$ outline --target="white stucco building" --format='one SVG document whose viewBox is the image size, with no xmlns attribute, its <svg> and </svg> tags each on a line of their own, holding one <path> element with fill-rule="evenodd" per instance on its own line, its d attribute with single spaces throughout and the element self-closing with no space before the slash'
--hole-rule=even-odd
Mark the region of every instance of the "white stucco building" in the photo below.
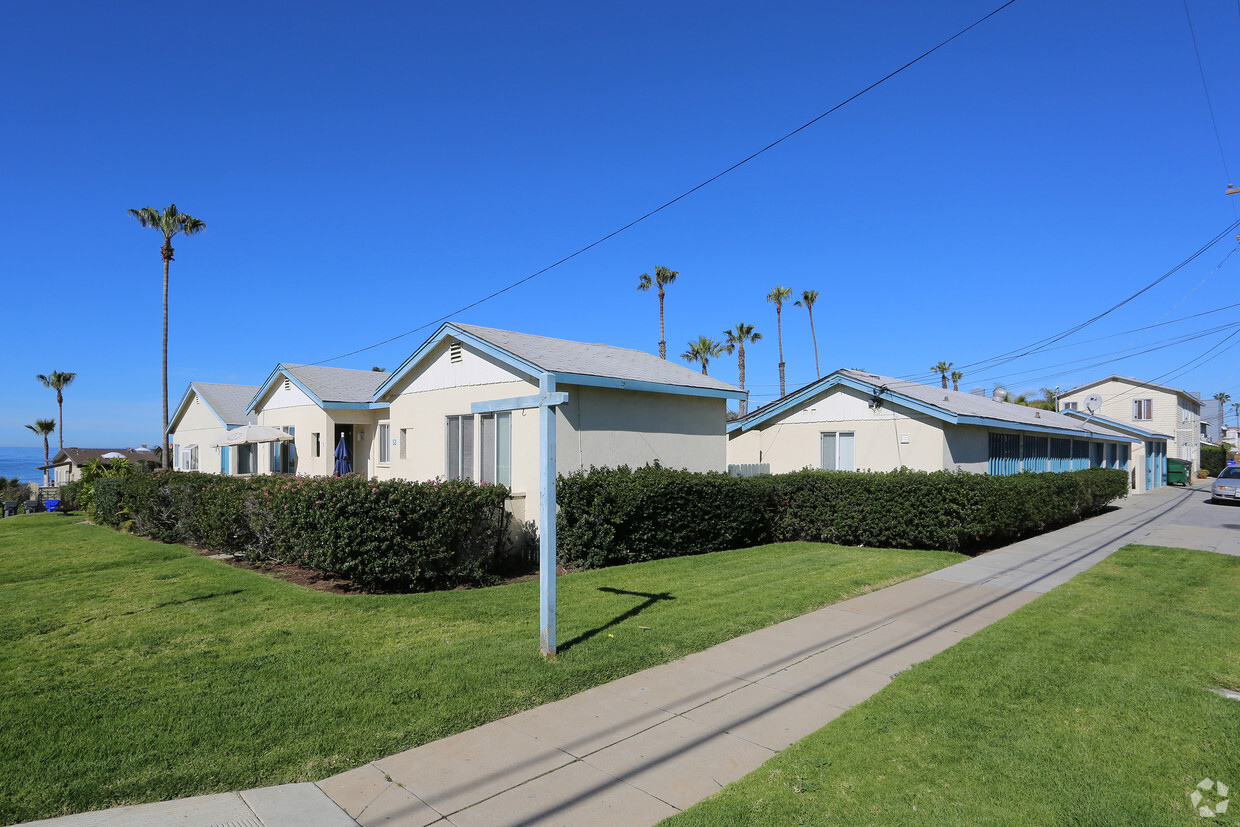
<svg viewBox="0 0 1240 827">
<path fill-rule="evenodd" d="M 1166 447 L 1166 456 L 1191 461 L 1193 471 L 1200 467 L 1201 422 L 1202 404 L 1198 396 L 1180 389 L 1114 375 L 1063 392 L 1059 398 L 1061 410 L 1072 409 L 1088 413 L 1087 402 L 1092 395 L 1101 399 L 1092 412 L 1114 422 L 1125 423 L 1150 432 L 1170 437 Z"/>
<path fill-rule="evenodd" d="M 210 473 L 236 473 L 235 450 L 211 447 L 231 430 L 255 421 L 253 415 L 247 412 L 248 404 L 257 390 L 258 386 L 197 382 L 193 382 L 188 387 L 169 421 L 168 440 L 172 447 L 169 466 L 177 470 L 192 470 Z"/>
<path fill-rule="evenodd" d="M 783 473 L 807 468 L 884 471 L 906 468 L 925 471 L 952 470 L 994 474 L 1074 470 L 1091 467 L 1130 468 L 1131 450 L 1140 439 L 1101 424 L 980 396 L 853 370 L 839 370 L 727 425 L 729 465 L 767 464 L 771 473 Z"/>
</svg>

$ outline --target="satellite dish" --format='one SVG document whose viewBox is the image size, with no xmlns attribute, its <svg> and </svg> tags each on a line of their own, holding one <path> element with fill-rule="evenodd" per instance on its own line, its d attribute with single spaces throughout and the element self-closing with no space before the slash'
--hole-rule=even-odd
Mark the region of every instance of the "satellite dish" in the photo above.
<svg viewBox="0 0 1240 827">
<path fill-rule="evenodd" d="M 1101 395 L 1095 393 L 1087 396 L 1084 401 L 1085 406 L 1088 412 L 1092 414 L 1097 412 L 1101 407 L 1103 400 Z"/>
</svg>

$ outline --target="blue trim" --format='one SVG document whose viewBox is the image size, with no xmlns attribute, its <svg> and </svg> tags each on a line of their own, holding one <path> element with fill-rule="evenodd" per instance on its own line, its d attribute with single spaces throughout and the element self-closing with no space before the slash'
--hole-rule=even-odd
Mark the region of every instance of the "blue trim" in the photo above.
<svg viewBox="0 0 1240 827">
<path fill-rule="evenodd" d="M 174 430 L 174 423 L 177 423 L 178 419 L 184 415 L 190 404 L 190 394 L 192 393 L 198 396 L 204 403 L 221 425 L 228 429 L 235 427 L 230 425 L 222 419 L 217 412 L 206 399 L 192 381 L 188 387 L 174 413 L 170 418 L 168 430 L 165 435 L 172 433 Z"/>
<path fill-rule="evenodd" d="M 615 388 L 636 391 L 730 399 L 739 399 L 746 398 L 748 393 L 744 391 L 701 388 L 652 382 L 648 381 L 597 376 L 585 374 L 561 373 L 556 372 L 555 376 L 558 383 L 608 388 Z"/>
<path fill-rule="evenodd" d="M 1055 434 L 1078 439 L 1094 439 L 1106 441 L 1118 441 L 1123 437 L 1116 435 L 1109 435 L 1088 431 L 1084 432 L 1042 425 L 1037 425 L 980 417 L 960 417 L 957 424 L 966 425 L 975 425 L 1021 432 Z M 1130 437 L 1128 441 L 1141 441 Z"/>
<path fill-rule="evenodd" d="M 289 380 L 321 408 L 325 407 L 324 403 L 295 377 L 285 369 L 280 362 L 261 386 L 247 408 L 247 413 L 253 413 L 260 399 L 273 389 L 281 376 Z"/>
</svg>

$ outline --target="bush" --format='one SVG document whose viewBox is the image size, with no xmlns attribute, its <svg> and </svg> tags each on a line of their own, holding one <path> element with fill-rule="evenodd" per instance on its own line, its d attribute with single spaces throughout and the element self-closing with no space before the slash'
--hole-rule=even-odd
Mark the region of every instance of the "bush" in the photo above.
<svg viewBox="0 0 1240 827">
<path fill-rule="evenodd" d="M 557 549 L 560 562 L 568 566 L 592 568 L 751 546 L 772 541 L 773 488 L 770 477 L 739 478 L 717 473 L 698 473 L 666 469 L 655 465 L 633 470 L 626 466 L 618 468 L 594 468 L 559 477 L 557 484 Z"/>
<path fill-rule="evenodd" d="M 1202 445 L 1200 449 L 1201 453 L 1201 467 L 1208 472 L 1209 476 L 1216 477 L 1227 466 L 1227 453 L 1225 448 L 1221 446 Z"/>
<path fill-rule="evenodd" d="M 22 481 L 20 477 L 4 478 L 0 476 L 0 501 L 12 501 L 23 503 L 31 498 L 31 489 L 29 484 Z"/>
<path fill-rule="evenodd" d="M 80 494 L 82 486 L 81 481 L 72 481 L 61 484 L 59 488 L 60 509 L 66 513 L 80 509 Z"/>
<path fill-rule="evenodd" d="M 1109 502 L 1127 494 L 1128 477 L 1125 471 L 1099 468 L 1069 473 L 1023 474 L 1003 477 L 965 473 L 900 471 L 881 473 L 806 470 L 782 475 L 741 478 L 649 467 L 641 469 L 594 469 L 560 478 L 557 501 L 560 509 L 557 527 L 560 562 L 571 566 L 594 567 L 750 546 L 767 542 L 804 540 L 858 546 L 932 549 L 977 552 L 1055 528 L 1098 512 Z"/>
<path fill-rule="evenodd" d="M 369 481 L 354 475 L 338 478 L 272 477 L 237 478 L 194 472 L 158 472 L 133 475 L 122 480 L 100 479 L 95 485 L 99 513 L 129 516 L 134 532 L 167 542 L 191 543 L 217 551 L 244 554 L 251 559 L 277 563 L 294 563 L 325 573 L 340 575 L 373 590 L 422 591 L 491 581 L 508 537 L 507 488 L 462 482 Z M 121 517 L 113 516 L 104 521 L 117 526 Z"/>
</svg>

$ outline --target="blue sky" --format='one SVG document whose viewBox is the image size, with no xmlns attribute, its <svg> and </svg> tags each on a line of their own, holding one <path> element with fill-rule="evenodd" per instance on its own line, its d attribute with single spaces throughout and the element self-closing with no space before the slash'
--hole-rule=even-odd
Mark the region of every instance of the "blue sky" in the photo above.
<svg viewBox="0 0 1240 827">
<path fill-rule="evenodd" d="M 666 300 L 669 355 L 680 354 L 688 340 L 747 321 L 766 337 L 748 350 L 748 386 L 759 404 L 777 396 L 776 313 L 764 297 L 776 284 L 821 292 L 815 315 L 822 372 L 845 366 L 934 382 L 927 368 L 941 359 L 967 367 L 1086 321 L 1160 277 L 1238 219 L 1240 196 L 1226 196 L 1225 160 L 1240 177 L 1238 5 L 1189 0 L 1223 146 L 1217 142 L 1181 1 L 1090 3 L 1020 0 L 938 52 L 782 144 L 648 220 L 516 289 L 461 314 L 459 309 L 601 238 L 810 120 L 994 9 L 1000 2 L 891 3 L 373 3 L 220 3 L 195 6 L 73 2 L 8 5 L 0 58 L 3 168 L 0 176 L 6 358 L 0 361 L 0 446 L 39 443 L 22 425 L 56 413 L 55 399 L 33 376 L 58 369 L 79 373 L 66 398 L 66 444 L 113 446 L 159 441 L 160 237 L 125 214 L 128 207 L 176 205 L 209 224 L 205 234 L 175 242 L 170 305 L 170 405 L 192 380 L 260 384 L 277 362 L 316 363 L 426 325 L 399 341 L 329 364 L 395 368 L 443 318 L 658 352 L 657 298 L 635 290 L 639 275 L 661 264 L 681 271 Z M 1240 321 L 1236 308 L 1131 334 L 1113 335 L 1240 303 L 1232 235 L 1169 279 L 1060 345 L 990 370 L 967 368 L 963 386 L 1070 387 L 1114 372 L 1240 398 L 1240 338 L 1233 326 L 1172 347 L 1167 341 Z M 805 311 L 785 305 L 783 338 L 789 390 L 816 378 Z M 735 383 L 736 357 L 723 357 L 710 374 Z M 1133 348 L 1152 352 L 1115 362 Z"/>
</svg>

